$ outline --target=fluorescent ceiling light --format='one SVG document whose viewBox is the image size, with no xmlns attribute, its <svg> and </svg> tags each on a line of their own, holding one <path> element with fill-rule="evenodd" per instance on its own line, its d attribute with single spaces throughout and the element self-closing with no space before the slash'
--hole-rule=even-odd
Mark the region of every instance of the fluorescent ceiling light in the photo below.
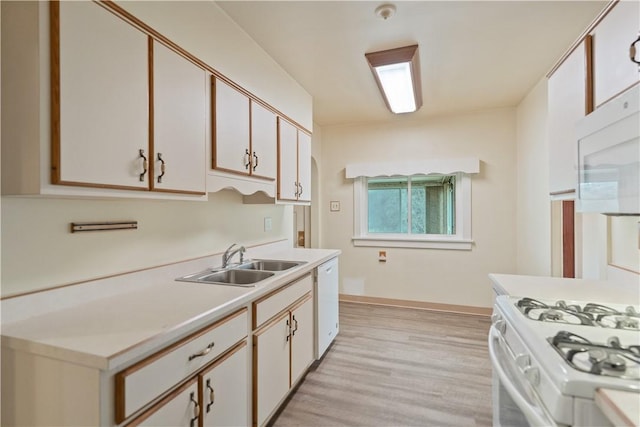
<svg viewBox="0 0 640 427">
<path fill-rule="evenodd" d="M 383 96 L 385 103 L 390 110 L 395 114 L 414 112 L 422 106 L 422 101 L 418 57 L 418 45 L 404 47 L 365 54 L 377 84 Z"/>
</svg>

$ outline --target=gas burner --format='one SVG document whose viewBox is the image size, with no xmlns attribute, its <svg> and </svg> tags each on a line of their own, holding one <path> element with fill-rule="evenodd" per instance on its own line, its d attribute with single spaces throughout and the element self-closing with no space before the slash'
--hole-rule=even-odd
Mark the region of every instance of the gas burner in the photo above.
<svg viewBox="0 0 640 427">
<path fill-rule="evenodd" d="M 640 313 L 632 306 L 627 307 L 624 312 L 600 304 L 588 303 L 583 306 L 576 304 L 567 304 L 565 301 L 561 300 L 553 304 L 547 304 L 531 298 L 523 298 L 517 301 L 516 305 L 525 316 L 533 320 L 539 321 L 592 326 L 598 326 L 608 328 L 640 331 Z"/>
<path fill-rule="evenodd" d="M 593 343 L 581 336 L 565 331 L 560 331 L 554 337 L 548 338 L 548 341 L 567 363 L 575 369 L 592 374 L 615 377 L 623 379 L 631 379 L 636 380 L 640 379 L 640 346 L 636 345 L 625 347 L 621 345 L 618 337 L 612 337 L 608 339 L 606 344 Z"/>
</svg>

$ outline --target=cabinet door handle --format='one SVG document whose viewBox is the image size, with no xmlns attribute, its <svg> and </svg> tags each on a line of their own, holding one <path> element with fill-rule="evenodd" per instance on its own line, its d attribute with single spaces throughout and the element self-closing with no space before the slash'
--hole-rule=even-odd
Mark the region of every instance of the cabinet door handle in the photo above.
<svg viewBox="0 0 640 427">
<path fill-rule="evenodd" d="M 291 336 L 291 332 L 290 323 L 288 319 L 286 321 L 287 334 L 286 337 L 286 341 L 288 342 Z"/>
<path fill-rule="evenodd" d="M 254 150 L 253 154 L 253 158 L 255 161 L 253 165 L 253 171 L 255 171 L 258 166 L 259 162 L 259 159 Z"/>
<path fill-rule="evenodd" d="M 212 342 L 206 348 L 199 352 L 194 354 L 190 355 L 188 359 L 190 361 L 196 358 L 204 356 L 208 354 L 213 348 L 215 344 L 216 343 Z"/>
<path fill-rule="evenodd" d="M 206 404 L 206 412 L 209 413 L 210 411 L 211 406 L 214 404 L 215 400 L 215 393 L 213 387 L 212 389 L 210 382 L 212 381 L 208 378 L 206 382 L 206 387 L 209 392 L 209 403 Z"/>
<path fill-rule="evenodd" d="M 296 190 L 294 194 L 296 198 L 299 196 L 299 189 L 298 182 L 294 182 L 294 186 L 296 187 Z"/>
<path fill-rule="evenodd" d="M 162 153 L 158 153 L 157 156 L 157 160 L 161 162 L 161 166 L 160 168 L 161 174 L 157 177 L 157 181 L 158 183 L 162 183 L 162 179 L 165 174 L 165 162 L 162 158 Z"/>
<path fill-rule="evenodd" d="M 249 169 L 249 165 L 251 164 L 251 159 L 248 148 L 245 150 L 244 159 L 244 163 L 245 169 Z"/>
<path fill-rule="evenodd" d="M 300 197 L 303 193 L 303 188 L 302 184 L 299 183 L 298 186 L 299 184 L 299 190 L 298 197 Z"/>
<path fill-rule="evenodd" d="M 194 399 L 194 394 L 193 391 L 190 395 L 190 402 L 194 403 L 194 415 L 190 420 L 190 427 L 195 427 L 196 425 L 196 421 L 198 420 L 200 412 L 200 408 L 199 404 L 195 398 Z"/>
<path fill-rule="evenodd" d="M 631 43 L 629 51 L 631 61 L 639 65 L 640 67 L 640 61 L 635 59 L 637 50 L 636 49 L 636 45 L 640 40 L 640 31 L 638 37 L 635 41 Z"/>
<path fill-rule="evenodd" d="M 295 326 L 294 327 L 293 332 L 292 330 L 292 335 L 295 336 L 295 333 L 298 329 L 298 322 L 295 318 L 295 316 L 292 316 L 292 320 L 293 320 Z"/>
<path fill-rule="evenodd" d="M 142 182 L 144 182 L 144 178 L 148 170 L 148 162 L 147 158 L 144 154 L 144 150 L 143 149 L 139 149 L 139 157 L 143 159 L 143 170 L 141 174 L 140 172 L 139 179 Z"/>
</svg>

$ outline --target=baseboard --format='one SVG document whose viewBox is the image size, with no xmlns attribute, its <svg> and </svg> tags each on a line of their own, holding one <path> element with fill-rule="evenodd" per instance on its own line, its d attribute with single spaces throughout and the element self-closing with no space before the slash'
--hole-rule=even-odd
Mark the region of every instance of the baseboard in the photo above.
<svg viewBox="0 0 640 427">
<path fill-rule="evenodd" d="M 339 294 L 339 301 L 366 304 L 379 305 L 397 307 L 419 309 L 444 312 L 483 316 L 490 316 L 492 312 L 491 308 L 460 305 L 445 304 L 429 302 L 375 297 L 356 295 Z"/>
</svg>

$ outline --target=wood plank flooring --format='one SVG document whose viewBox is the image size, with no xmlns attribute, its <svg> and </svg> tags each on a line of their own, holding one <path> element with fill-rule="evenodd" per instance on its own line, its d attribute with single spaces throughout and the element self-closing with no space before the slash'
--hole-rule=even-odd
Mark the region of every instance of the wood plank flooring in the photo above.
<svg viewBox="0 0 640 427">
<path fill-rule="evenodd" d="M 340 306 L 340 333 L 323 359 L 312 367 L 304 381 L 290 398 L 280 413 L 272 421 L 273 426 L 479 426 L 492 425 L 491 394 L 491 365 L 488 357 L 487 338 L 490 322 L 488 317 L 342 302 Z"/>
</svg>

